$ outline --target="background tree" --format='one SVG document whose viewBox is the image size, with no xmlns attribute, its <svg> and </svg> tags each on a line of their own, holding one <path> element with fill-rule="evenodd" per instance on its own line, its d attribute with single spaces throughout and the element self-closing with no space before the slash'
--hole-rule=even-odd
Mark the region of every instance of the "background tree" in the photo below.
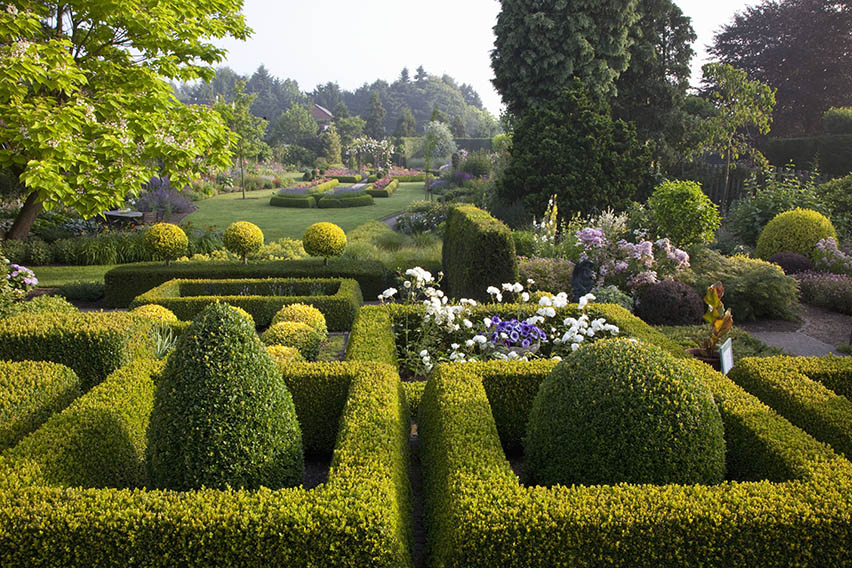
<svg viewBox="0 0 852 568">
<path fill-rule="evenodd" d="M 606 102 L 590 94 L 578 78 L 571 81 L 571 87 L 550 103 L 532 108 L 518 121 L 513 132 L 510 162 L 497 184 L 498 196 L 508 204 L 521 199 L 528 212 L 541 217 L 552 194 L 556 194 L 559 211 L 588 214 L 608 208 L 623 209 L 630 201 L 643 199 L 650 191 L 650 158 L 647 148 L 638 143 L 633 125 L 621 120 L 613 120 Z"/>
<path fill-rule="evenodd" d="M 210 109 L 183 105 L 176 99 L 167 79 L 212 78 L 210 65 L 219 61 L 225 53 L 208 40 L 229 35 L 244 40 L 250 32 L 239 12 L 241 2 L 202 0 L 161 4 L 156 11 L 135 3 L 81 1 L 72 3 L 46 1 L 5 3 L 0 20 L 0 168 L 12 171 L 26 187 L 26 199 L 6 238 L 24 238 L 40 210 L 62 203 L 88 218 L 120 203 L 156 174 L 168 175 L 180 188 L 207 166 L 224 167 L 229 163 L 229 134 L 220 116 Z"/>
<path fill-rule="evenodd" d="M 242 198 L 245 199 L 245 185 L 244 180 L 245 160 L 249 157 L 256 157 L 266 146 L 263 140 L 267 125 L 267 121 L 252 114 L 250 109 L 257 98 L 257 94 L 249 94 L 244 91 L 245 86 L 244 82 L 238 82 L 234 89 L 236 99 L 231 103 L 221 103 L 216 105 L 216 109 L 223 117 L 231 130 L 236 136 L 232 137 L 232 149 L 240 167 L 240 185 L 242 192 Z"/>
<path fill-rule="evenodd" d="M 322 85 L 318 85 L 310 95 L 313 102 L 330 110 L 336 108 L 338 104 L 343 103 L 343 95 L 339 85 L 335 82 L 328 82 Z"/>
<path fill-rule="evenodd" d="M 714 107 L 717 112 L 701 122 L 699 127 L 700 137 L 699 151 L 709 151 L 717 154 L 726 161 L 725 180 L 722 202 L 727 203 L 729 172 L 733 161 L 742 157 L 750 159 L 762 165 L 766 164 L 766 158 L 753 146 L 753 140 L 756 135 L 764 135 L 769 132 L 775 100 L 775 90 L 757 81 L 749 80 L 745 72 L 729 65 L 718 63 L 709 63 L 702 66 L 705 97 Z"/>
<path fill-rule="evenodd" d="M 452 134 L 456 138 L 466 138 L 466 133 L 464 121 L 461 116 L 455 115 L 452 121 L 450 126 Z"/>
<path fill-rule="evenodd" d="M 448 127 L 444 122 L 433 121 L 428 123 L 426 127 L 423 145 L 425 168 L 428 171 L 431 167 L 433 158 L 445 158 L 456 152 L 456 146 L 451 133 Z"/>
<path fill-rule="evenodd" d="M 422 65 L 421 65 L 417 67 L 416 72 L 414 79 L 414 80 L 418 82 L 424 80 L 429 76 Z"/>
<path fill-rule="evenodd" d="M 338 164 L 342 164 L 342 150 L 341 139 L 335 128 L 334 124 L 331 124 L 321 135 L 323 155 L 330 165 Z"/>
<path fill-rule="evenodd" d="M 429 118 L 429 122 L 435 122 L 448 123 L 446 116 L 438 107 L 439 106 L 435 105 Z"/>
<path fill-rule="evenodd" d="M 336 118 L 334 123 L 341 139 L 341 143 L 344 147 L 350 145 L 353 140 L 362 136 L 367 122 L 358 116 L 350 116 L 352 117 L 340 118 Z"/>
<path fill-rule="evenodd" d="M 821 115 L 831 107 L 852 106 L 852 12 L 852 4 L 847 0 L 765 0 L 758 5 L 749 7 L 739 13 L 715 35 L 710 51 L 720 61 L 745 71 L 749 79 L 759 81 L 777 89 L 777 101 L 772 132 L 778 136 L 797 136 L 819 134 Z"/>
<path fill-rule="evenodd" d="M 401 72 L 400 75 L 399 81 L 402 83 L 408 83 L 410 80 L 410 76 L 409 71 L 407 67 L 404 67 Z"/>
<path fill-rule="evenodd" d="M 369 110 L 366 119 L 365 133 L 376 140 L 384 138 L 385 132 L 384 122 L 386 114 L 386 110 L 382 104 L 378 93 L 374 91 L 371 95 Z"/>
<path fill-rule="evenodd" d="M 397 126 L 394 132 L 394 136 L 399 137 L 412 137 L 416 135 L 416 122 L 413 114 L 410 108 L 406 106 L 403 110 L 397 123 Z"/>
<path fill-rule="evenodd" d="M 578 77 L 597 96 L 607 96 L 615 92 L 614 81 L 628 65 L 629 30 L 637 19 L 636 0 L 589 0 L 568 2 L 563 0 L 501 0 L 502 8 L 495 27 L 495 48 L 490 55 L 495 76 L 492 82 L 510 111 L 521 115 L 528 107 L 543 104 L 560 96 L 572 77 Z"/>
<path fill-rule="evenodd" d="M 300 105 L 294 105 L 282 114 L 275 125 L 274 130 L 273 137 L 275 141 L 280 141 L 289 144 L 299 144 L 307 138 L 315 136 L 318 130 L 318 124 L 310 111 L 306 106 Z"/>
<path fill-rule="evenodd" d="M 349 110 L 344 101 L 339 101 L 332 110 L 335 120 L 339 118 L 346 118 L 350 116 Z"/>
</svg>

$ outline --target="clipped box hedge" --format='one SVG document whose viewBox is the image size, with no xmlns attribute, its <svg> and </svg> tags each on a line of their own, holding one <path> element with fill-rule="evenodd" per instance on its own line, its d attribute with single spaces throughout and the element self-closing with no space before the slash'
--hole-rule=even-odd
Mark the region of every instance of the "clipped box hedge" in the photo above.
<svg viewBox="0 0 852 568">
<path fill-rule="evenodd" d="M 352 175 L 345 175 L 333 176 L 333 178 L 338 180 L 340 184 L 341 183 L 356 183 L 360 182 L 364 178 L 359 174 Z"/>
<path fill-rule="evenodd" d="M 770 406 L 784 417 L 816 438 L 830 445 L 848 458 L 852 457 L 852 358 L 832 356 L 822 357 L 798 357 L 778 356 L 767 358 L 745 358 L 739 361 L 729 374 L 732 380 Z"/>
<path fill-rule="evenodd" d="M 295 278 L 351 278 L 357 280 L 365 297 L 374 298 L 386 288 L 388 273 L 382 262 L 336 258 L 329 259 L 327 266 L 318 258 L 294 260 L 250 262 L 246 265 L 233 262 L 199 262 L 173 263 L 168 266 L 161 263 L 140 263 L 118 266 L 105 274 L 105 304 L 110 307 L 128 307 L 134 298 L 163 283 L 173 279 Z"/>
<path fill-rule="evenodd" d="M 394 179 L 399 181 L 400 183 L 409 182 L 426 182 L 426 175 L 424 172 L 423 174 L 413 175 L 408 175 L 394 176 Z"/>
<path fill-rule="evenodd" d="M 153 322 L 127 313 L 50 313 L 24 314 L 0 321 L 0 360 L 27 361 L 50 361 L 70 367 L 80 378 L 82 390 L 87 390 L 114 371 L 140 356 L 148 356 L 154 348 L 151 333 Z"/>
<path fill-rule="evenodd" d="M 312 195 L 305 194 L 301 195 L 273 195 L 270 199 L 270 206 L 297 208 L 313 208 L 317 206 L 316 198 Z"/>
<path fill-rule="evenodd" d="M 514 241 L 508 227 L 485 211 L 470 205 L 450 207 L 442 253 L 442 263 L 448 295 L 452 298 L 468 298 L 484 301 L 489 299 L 486 290 L 488 286 L 499 286 L 503 283 L 517 281 L 519 273 Z"/>
<path fill-rule="evenodd" d="M 76 373 L 68 367 L 60 364 L 43 361 L 26 361 L 18 362 L 0 361 L 0 450 L 13 446 L 22 438 L 34 430 L 57 412 L 63 409 L 81 394 L 80 381 Z"/>
<path fill-rule="evenodd" d="M 374 204 L 373 196 L 367 193 L 355 193 L 345 194 L 329 195 L 323 196 L 317 203 L 318 208 L 346 208 L 353 207 L 370 206 Z"/>
<path fill-rule="evenodd" d="M 377 197 L 384 198 L 390 197 L 393 193 L 398 187 L 400 182 L 396 177 L 392 181 L 387 184 L 384 188 L 378 189 L 371 185 L 366 188 L 366 193 L 373 197 Z"/>
<path fill-rule="evenodd" d="M 685 360 L 711 389 L 724 419 L 729 481 L 718 485 L 620 485 L 531 487 L 520 485 L 503 449 L 519 444 L 533 397 L 529 396 L 554 366 L 554 362 L 440 364 L 426 386 L 420 405 L 418 423 L 424 472 L 430 565 L 451 568 L 550 566 L 725 567 L 849 566 L 852 562 L 848 548 L 852 533 L 852 465 L 702 362 Z M 506 409 L 494 404 L 499 397 Z"/>
<path fill-rule="evenodd" d="M 268 278 L 264 279 L 224 279 L 218 280 L 196 279 L 176 279 L 168 281 L 137 297 L 131 303 L 131 308 L 147 304 L 155 304 L 170 309 L 180 320 L 191 320 L 212 302 L 221 301 L 242 308 L 252 316 L 257 327 L 269 326 L 274 316 L 284 305 L 300 303 L 314 306 L 324 314 L 329 331 L 346 331 L 350 329 L 363 299 L 358 281 L 351 279 L 296 279 Z"/>
<path fill-rule="evenodd" d="M 157 567 L 298 566 L 403 568 L 412 566 L 408 466 L 409 419 L 396 371 L 385 365 L 354 363 L 285 365 L 283 373 L 293 396 L 307 449 L 325 453 L 334 450 L 327 482 L 314 489 L 202 490 L 184 492 L 79 488 L 73 479 L 68 488 L 43 483 L 36 461 L 45 459 L 31 454 L 0 457 L 0 566 L 146 566 Z M 103 394 L 101 407 L 115 413 L 122 393 L 150 388 L 142 373 L 118 372 L 90 395 Z M 130 439 L 145 435 L 142 422 L 124 423 Z M 97 411 L 95 402 L 80 401 Z M 69 416 L 67 428 L 74 428 Z"/>
</svg>

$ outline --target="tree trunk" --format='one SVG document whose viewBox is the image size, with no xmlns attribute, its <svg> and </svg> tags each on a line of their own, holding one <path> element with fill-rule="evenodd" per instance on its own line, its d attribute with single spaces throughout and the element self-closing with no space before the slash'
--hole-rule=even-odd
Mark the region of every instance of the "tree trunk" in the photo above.
<svg viewBox="0 0 852 568">
<path fill-rule="evenodd" d="M 730 153 L 731 151 L 730 146 L 726 156 L 725 176 L 724 179 L 724 184 L 720 209 L 726 213 L 727 211 L 727 201 L 729 192 L 728 188 L 730 176 Z"/>
<path fill-rule="evenodd" d="M 27 198 L 21 210 L 6 235 L 6 239 L 11 240 L 23 240 L 28 234 L 38 214 L 42 209 L 42 202 L 38 197 L 38 192 L 31 192 Z"/>
<path fill-rule="evenodd" d="M 242 195 L 242 199 L 246 198 L 245 192 L 244 173 L 244 159 L 242 155 L 240 157 L 241 183 Z"/>
</svg>

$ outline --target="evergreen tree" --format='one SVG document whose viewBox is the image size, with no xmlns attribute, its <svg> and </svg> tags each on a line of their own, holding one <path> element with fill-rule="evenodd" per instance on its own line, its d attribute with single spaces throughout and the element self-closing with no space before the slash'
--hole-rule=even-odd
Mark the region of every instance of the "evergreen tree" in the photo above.
<svg viewBox="0 0 852 568">
<path fill-rule="evenodd" d="M 433 108 L 431 115 L 428 122 L 435 122 L 448 123 L 447 119 L 443 112 L 435 105 Z"/>
<path fill-rule="evenodd" d="M 425 70 L 422 65 L 421 65 L 417 67 L 415 77 L 414 76 L 415 81 L 419 82 L 426 79 L 428 76 L 427 72 Z"/>
<path fill-rule="evenodd" d="M 333 123 L 321 135 L 323 155 L 329 164 L 342 164 L 342 150 L 341 139 Z"/>
<path fill-rule="evenodd" d="M 397 137 L 412 137 L 416 135 L 416 122 L 414 116 L 411 111 L 410 107 L 406 106 L 403 109 L 397 124 L 394 134 Z"/>
<path fill-rule="evenodd" d="M 410 80 L 409 71 L 407 67 L 404 67 L 401 72 L 400 76 L 399 81 L 400 82 L 404 84 L 409 82 Z"/>
<path fill-rule="evenodd" d="M 335 120 L 342 118 L 346 118 L 350 116 L 349 110 L 344 101 L 339 101 L 332 111 L 335 118 Z"/>
<path fill-rule="evenodd" d="M 385 130 L 384 123 L 386 111 L 377 92 L 372 92 L 370 100 L 370 105 L 366 121 L 365 133 L 372 138 L 379 140 L 385 138 Z"/>
<path fill-rule="evenodd" d="M 466 134 L 465 125 L 463 120 L 461 116 L 455 115 L 451 124 L 450 128 L 452 133 L 455 138 L 466 138 Z"/>
</svg>

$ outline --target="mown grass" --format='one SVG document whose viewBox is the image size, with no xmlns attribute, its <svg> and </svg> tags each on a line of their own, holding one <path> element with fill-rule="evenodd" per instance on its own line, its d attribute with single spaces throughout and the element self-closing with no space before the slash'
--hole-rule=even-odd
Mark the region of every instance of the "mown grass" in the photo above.
<svg viewBox="0 0 852 568">
<path fill-rule="evenodd" d="M 91 281 L 103 283 L 105 273 L 117 265 L 90 265 L 88 266 L 37 266 L 32 268 L 36 275 L 39 281 L 38 287 L 50 288 L 57 287 L 76 281 Z"/>
</svg>

